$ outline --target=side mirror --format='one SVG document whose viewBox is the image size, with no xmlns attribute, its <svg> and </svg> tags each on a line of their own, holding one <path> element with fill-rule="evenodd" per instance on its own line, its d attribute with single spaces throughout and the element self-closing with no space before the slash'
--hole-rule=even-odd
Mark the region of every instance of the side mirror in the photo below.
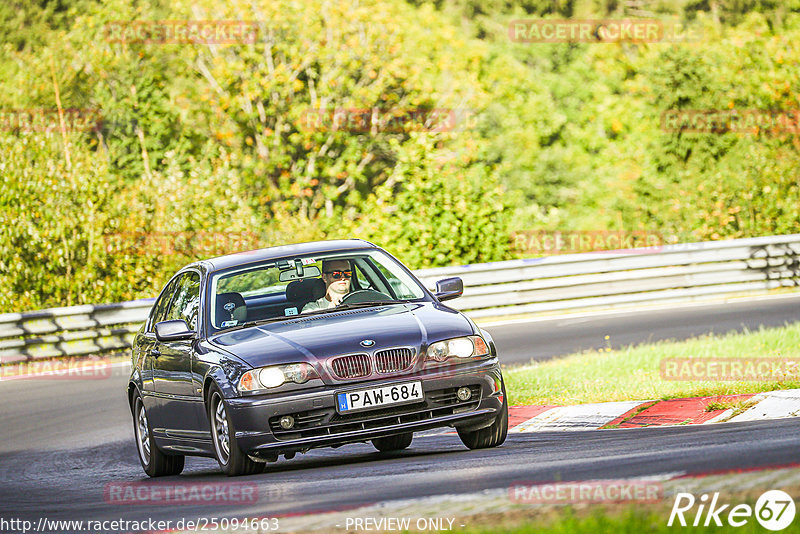
<svg viewBox="0 0 800 534">
<path fill-rule="evenodd" d="M 195 332 L 190 329 L 187 323 L 183 319 L 171 320 L 159 322 L 155 326 L 155 334 L 158 341 L 164 342 L 190 339 L 194 336 Z"/>
<path fill-rule="evenodd" d="M 456 298 L 463 294 L 463 281 L 458 277 L 453 277 L 436 281 L 436 290 L 435 295 L 439 301 L 444 301 Z"/>
</svg>

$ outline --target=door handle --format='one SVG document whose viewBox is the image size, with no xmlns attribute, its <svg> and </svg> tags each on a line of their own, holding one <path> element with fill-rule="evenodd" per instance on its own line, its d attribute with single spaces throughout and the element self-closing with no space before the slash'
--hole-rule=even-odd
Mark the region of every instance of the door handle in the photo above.
<svg viewBox="0 0 800 534">
<path fill-rule="evenodd" d="M 157 349 L 152 349 L 150 352 L 151 356 L 152 356 L 157 359 L 160 355 L 161 357 L 161 352 Z"/>
</svg>

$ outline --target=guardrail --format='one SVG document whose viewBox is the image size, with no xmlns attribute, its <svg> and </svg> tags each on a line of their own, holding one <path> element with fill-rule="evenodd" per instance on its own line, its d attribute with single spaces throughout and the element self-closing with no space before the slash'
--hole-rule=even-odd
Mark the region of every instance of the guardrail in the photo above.
<svg viewBox="0 0 800 534">
<path fill-rule="evenodd" d="M 46 358 L 79 356 L 125 349 L 129 347 L 134 335 L 148 315 L 154 299 L 143 299 L 124 303 L 101 305 L 89 305 L 55 308 L 31 312 L 0 314 L 0 363 L 9 363 Z"/>
<path fill-rule="evenodd" d="M 444 277 L 460 276 L 465 284 L 464 296 L 452 302 L 452 306 L 476 318 L 583 308 L 608 307 L 648 302 L 665 303 L 732 294 L 760 293 L 780 287 L 800 287 L 800 234 L 787 235 L 674 245 L 622 251 L 596 252 L 431 269 L 418 272 L 418 276 L 429 286 Z"/>
<path fill-rule="evenodd" d="M 475 318 L 586 308 L 602 308 L 640 303 L 671 302 L 735 294 L 761 293 L 780 287 L 800 287 L 800 234 L 708 242 L 621 251 L 608 251 L 419 270 L 414 273 L 430 288 L 440 278 L 460 276 L 465 285 L 464 296 L 447 303 Z M 10 363 L 51 357 L 84 355 L 126 349 L 147 315 L 154 298 L 124 303 L 94 306 L 88 305 L 0 315 L 0 363 Z"/>
</svg>

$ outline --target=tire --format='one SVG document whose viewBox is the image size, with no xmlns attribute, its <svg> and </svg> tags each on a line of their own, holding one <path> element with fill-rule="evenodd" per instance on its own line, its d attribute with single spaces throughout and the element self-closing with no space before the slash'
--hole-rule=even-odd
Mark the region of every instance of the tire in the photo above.
<svg viewBox="0 0 800 534">
<path fill-rule="evenodd" d="M 508 404 L 504 386 L 503 384 L 503 404 L 500 413 L 492 424 L 485 428 L 474 431 L 464 431 L 457 429 L 458 434 L 462 442 L 470 449 L 479 449 L 496 447 L 502 444 L 506 440 L 508 429 Z"/>
<path fill-rule="evenodd" d="M 132 409 L 134 430 L 139 460 L 146 474 L 151 477 L 171 476 L 180 474 L 184 467 L 185 459 L 184 455 L 166 455 L 157 446 L 152 434 L 152 430 L 147 417 L 141 394 L 137 391 L 135 395 Z"/>
<path fill-rule="evenodd" d="M 373 446 L 380 452 L 386 452 L 402 450 L 410 446 L 413 438 L 413 433 L 411 432 L 396 435 L 373 439 L 372 442 Z"/>
<path fill-rule="evenodd" d="M 222 471 L 228 476 L 250 475 L 260 473 L 265 469 L 266 464 L 252 461 L 248 455 L 241 451 L 236 441 L 234 427 L 231 420 L 221 392 L 217 386 L 213 385 L 209 393 L 208 412 L 215 455 Z"/>
</svg>

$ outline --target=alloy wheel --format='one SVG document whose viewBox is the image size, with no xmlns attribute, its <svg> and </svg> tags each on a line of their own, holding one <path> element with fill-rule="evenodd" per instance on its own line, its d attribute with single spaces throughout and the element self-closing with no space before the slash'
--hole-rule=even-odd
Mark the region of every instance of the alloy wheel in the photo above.
<svg viewBox="0 0 800 534">
<path fill-rule="evenodd" d="M 212 405 L 214 409 L 214 423 L 213 428 L 215 445 L 219 458 L 222 463 L 228 463 L 230 455 L 230 439 L 228 421 L 224 403 L 219 394 L 215 392 L 212 399 Z"/>
<path fill-rule="evenodd" d="M 143 403 L 137 402 L 138 407 L 136 431 L 137 444 L 138 446 L 140 456 L 145 464 L 149 464 L 151 455 L 150 446 L 148 421 Z"/>
</svg>

